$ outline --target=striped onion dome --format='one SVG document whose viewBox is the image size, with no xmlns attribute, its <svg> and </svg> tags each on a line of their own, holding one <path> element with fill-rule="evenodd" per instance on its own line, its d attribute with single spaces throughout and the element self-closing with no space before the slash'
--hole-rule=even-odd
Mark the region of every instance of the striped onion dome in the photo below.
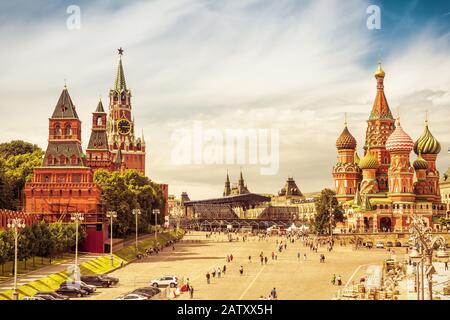
<svg viewBox="0 0 450 320">
<path fill-rule="evenodd" d="M 414 143 L 410 136 L 403 130 L 400 123 L 400 119 L 398 118 L 395 123 L 396 128 L 394 131 L 389 137 L 386 142 L 386 150 L 390 152 L 403 151 L 410 151 L 414 148 Z"/>
<path fill-rule="evenodd" d="M 336 146 L 338 150 L 345 149 L 355 149 L 357 144 L 356 140 L 349 131 L 347 127 L 347 125 L 346 124 L 344 129 L 339 137 L 336 142 Z"/>
<path fill-rule="evenodd" d="M 421 153 L 419 149 L 419 154 L 417 158 L 413 163 L 413 166 L 415 170 L 424 170 L 428 169 L 428 163 L 421 155 Z"/>
<path fill-rule="evenodd" d="M 441 151 L 441 147 L 440 143 L 436 140 L 429 130 L 428 125 L 428 123 L 426 123 L 424 131 L 417 141 L 415 142 L 414 147 L 414 152 L 419 155 L 419 151 L 420 149 L 422 154 L 437 154 Z"/>
<path fill-rule="evenodd" d="M 378 161 L 371 153 L 369 148 L 367 151 L 365 156 L 359 161 L 358 166 L 362 169 L 377 169 L 379 166 L 380 165 Z"/>
</svg>

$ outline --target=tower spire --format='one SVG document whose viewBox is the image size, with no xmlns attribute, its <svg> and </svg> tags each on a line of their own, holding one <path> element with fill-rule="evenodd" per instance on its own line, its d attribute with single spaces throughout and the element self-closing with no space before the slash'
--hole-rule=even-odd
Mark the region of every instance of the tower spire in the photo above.
<svg viewBox="0 0 450 320">
<path fill-rule="evenodd" d="M 122 62 L 123 49 L 119 47 L 118 51 L 119 59 L 116 76 L 114 87 L 115 90 L 119 92 L 123 90 L 124 91 L 126 91 L 127 90 L 126 85 L 123 67 Z"/>
</svg>

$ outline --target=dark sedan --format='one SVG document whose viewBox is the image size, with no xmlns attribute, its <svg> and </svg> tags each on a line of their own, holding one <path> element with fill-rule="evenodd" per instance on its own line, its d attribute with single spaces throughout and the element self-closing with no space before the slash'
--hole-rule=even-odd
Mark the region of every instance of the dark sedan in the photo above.
<svg viewBox="0 0 450 320">
<path fill-rule="evenodd" d="M 85 291 L 89 294 L 94 292 L 96 291 L 96 287 L 91 285 L 88 285 L 82 281 L 78 281 L 80 282 L 65 282 L 61 283 L 60 288 L 66 287 L 71 288 L 79 288 Z"/>
<path fill-rule="evenodd" d="M 98 287 L 101 287 L 106 288 L 111 286 L 113 282 L 102 277 L 97 275 L 92 275 L 94 276 L 81 276 L 81 281 L 89 285 L 94 285 Z"/>
<path fill-rule="evenodd" d="M 139 288 L 131 292 L 132 293 L 138 294 L 146 297 L 149 299 L 158 294 L 159 294 L 161 290 L 157 288 L 151 287 L 142 287 L 144 288 Z"/>
<path fill-rule="evenodd" d="M 111 281 L 112 285 L 114 285 L 118 283 L 119 283 L 119 279 L 115 277 L 113 277 L 103 274 L 99 275 L 98 276 L 100 277 L 107 280 Z"/>
<path fill-rule="evenodd" d="M 83 297 L 89 294 L 87 291 L 73 287 L 69 287 L 63 286 L 56 290 L 56 293 L 67 296 L 72 297 Z"/>
<path fill-rule="evenodd" d="M 59 294 L 55 292 L 39 292 L 34 295 L 36 297 L 41 297 L 46 298 L 43 296 L 50 296 L 57 300 L 69 300 L 69 297 L 65 295 Z"/>
</svg>

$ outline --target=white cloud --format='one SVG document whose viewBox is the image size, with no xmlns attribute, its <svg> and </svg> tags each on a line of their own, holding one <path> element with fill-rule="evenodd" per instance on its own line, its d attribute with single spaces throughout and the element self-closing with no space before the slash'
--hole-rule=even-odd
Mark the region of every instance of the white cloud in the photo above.
<svg viewBox="0 0 450 320">
<path fill-rule="evenodd" d="M 351 130 L 362 147 L 367 119 L 375 94 L 374 63 L 368 67 L 364 60 L 378 48 L 365 24 L 367 3 L 363 1 L 200 1 L 143 1 L 114 10 L 100 5 L 82 5 L 82 27 L 78 32 L 65 29 L 65 10 L 44 20 L 25 25 L 11 22 L 3 27 L 0 36 L 7 49 L 0 51 L 0 59 L 3 63 L 0 79 L 0 109 L 4 115 L 0 120 L 2 129 L 1 140 L 25 139 L 46 147 L 47 122 L 62 88 L 63 79 L 67 78 L 70 92 L 83 122 L 83 138 L 86 143 L 90 132 L 90 114 L 95 108 L 100 92 L 105 99 L 114 79 L 116 63 L 115 48 L 121 46 L 125 48 L 124 63 L 127 83 L 133 93 L 133 108 L 137 129 L 144 128 L 148 150 L 147 163 L 148 175 L 155 180 L 169 183 L 170 192 L 178 195 L 185 190 L 194 198 L 221 196 L 227 166 L 174 166 L 170 164 L 170 139 L 173 128 L 192 126 L 194 120 L 202 120 L 204 127 L 227 128 L 279 128 L 281 143 L 280 173 L 274 177 L 260 176 L 259 167 L 244 167 L 244 175 L 251 191 L 276 193 L 288 175 L 293 175 L 302 191 L 307 192 L 331 186 L 331 172 L 336 156 L 334 143 L 342 128 L 343 113 L 347 111 Z M 450 142 L 447 132 L 450 101 L 450 67 L 448 37 L 438 37 L 426 29 L 407 45 L 399 48 L 392 44 L 391 54 L 384 58 L 386 94 L 393 112 L 400 106 L 403 126 L 414 139 L 422 132 L 424 108 L 430 111 L 431 130 L 442 143 L 443 151 L 438 162 L 441 172 L 450 162 L 445 151 Z M 239 168 L 229 167 L 233 180 L 237 180 Z"/>
</svg>

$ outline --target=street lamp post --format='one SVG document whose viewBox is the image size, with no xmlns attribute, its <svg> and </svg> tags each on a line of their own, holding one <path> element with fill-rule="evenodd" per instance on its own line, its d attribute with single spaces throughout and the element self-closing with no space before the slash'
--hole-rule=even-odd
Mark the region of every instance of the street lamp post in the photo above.
<svg viewBox="0 0 450 320">
<path fill-rule="evenodd" d="M 141 215 L 141 210 L 139 209 L 133 209 L 132 212 L 133 215 L 135 215 L 136 227 L 135 231 L 136 237 L 136 254 L 138 254 L 138 216 Z"/>
<path fill-rule="evenodd" d="M 75 280 L 79 280 L 78 273 L 78 226 L 80 222 L 84 220 L 84 217 L 82 213 L 72 213 L 71 216 L 71 220 L 75 222 L 76 230 L 76 234 L 75 253 L 75 261 L 74 270 L 76 278 Z"/>
<path fill-rule="evenodd" d="M 117 216 L 117 212 L 115 211 L 108 211 L 106 215 L 109 219 L 110 217 L 110 256 L 111 266 L 113 266 L 113 218 L 116 218 Z"/>
<path fill-rule="evenodd" d="M 17 281 L 17 267 L 18 245 L 18 229 L 20 228 L 24 228 L 25 224 L 24 219 L 20 218 L 12 218 L 8 220 L 7 228 L 13 228 L 14 232 L 15 251 L 14 256 L 14 283 L 13 300 L 18 300 Z"/>
<path fill-rule="evenodd" d="M 421 264 L 421 282 L 422 300 L 424 300 L 424 289 L 425 285 L 424 280 L 424 274 L 426 273 L 428 285 L 428 297 L 431 301 L 433 297 L 432 286 L 433 286 L 432 281 L 433 274 L 435 270 L 432 264 L 433 253 L 436 245 L 439 244 L 439 249 L 436 255 L 437 258 L 448 259 L 448 254 L 445 249 L 446 245 L 446 241 L 444 237 L 440 236 L 433 237 L 431 228 L 427 226 L 423 218 L 413 215 L 412 218 L 412 222 L 410 225 L 410 231 L 416 246 L 420 249 L 420 254 L 417 249 L 411 252 L 410 258 L 415 260 Z M 424 267 L 426 267 L 426 269 L 424 273 Z"/>
<path fill-rule="evenodd" d="M 158 209 L 153 209 L 152 212 L 154 214 L 155 218 L 155 241 L 157 241 L 157 217 L 160 213 L 160 210 Z"/>
</svg>

